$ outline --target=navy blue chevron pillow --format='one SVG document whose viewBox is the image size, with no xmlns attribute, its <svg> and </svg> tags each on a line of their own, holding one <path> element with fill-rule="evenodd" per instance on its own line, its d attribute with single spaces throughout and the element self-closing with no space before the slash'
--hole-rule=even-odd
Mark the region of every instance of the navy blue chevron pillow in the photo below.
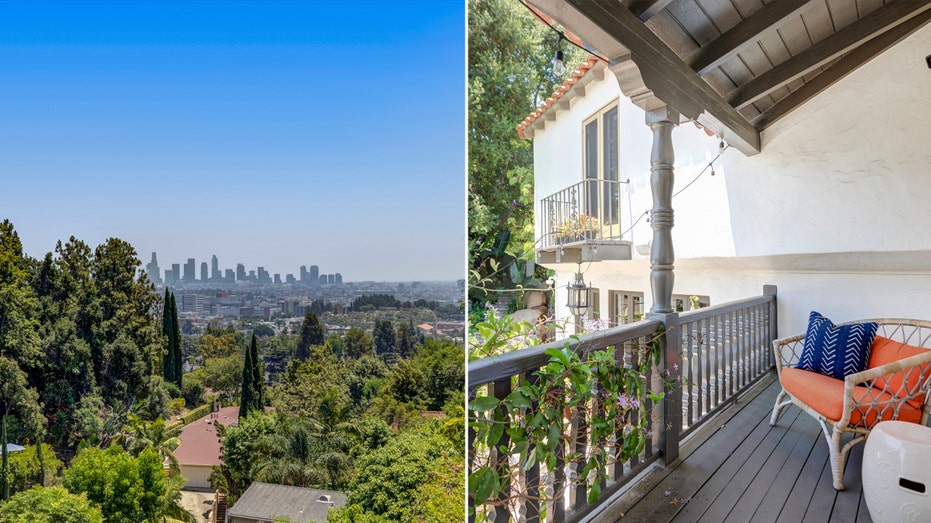
<svg viewBox="0 0 931 523">
<path fill-rule="evenodd" d="M 852 324 L 837 326 L 818 312 L 811 311 L 802 352 L 798 368 L 816 372 L 842 380 L 847 375 L 864 370 L 869 359 L 870 349 L 878 327 L 874 322 Z"/>
</svg>

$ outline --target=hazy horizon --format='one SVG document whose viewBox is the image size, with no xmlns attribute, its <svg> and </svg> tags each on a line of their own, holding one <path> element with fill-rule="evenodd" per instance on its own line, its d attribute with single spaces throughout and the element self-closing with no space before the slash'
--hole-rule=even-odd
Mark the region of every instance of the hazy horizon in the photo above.
<svg viewBox="0 0 931 523">
<path fill-rule="evenodd" d="M 0 155 L 0 219 L 11 219 L 29 256 L 40 258 L 73 235 L 94 247 L 113 236 L 132 244 L 144 266 L 155 251 L 162 270 L 194 256 L 198 278 L 201 264 L 216 253 L 222 270 L 243 263 L 249 271 L 261 265 L 270 273 L 297 274 L 301 265 L 317 265 L 322 273 L 341 273 L 345 281 L 455 281 L 465 275 L 465 212 L 464 5 L 460 3 L 370 2 L 348 4 L 311 2 L 0 2 L 0 142 L 4 153 Z"/>
</svg>

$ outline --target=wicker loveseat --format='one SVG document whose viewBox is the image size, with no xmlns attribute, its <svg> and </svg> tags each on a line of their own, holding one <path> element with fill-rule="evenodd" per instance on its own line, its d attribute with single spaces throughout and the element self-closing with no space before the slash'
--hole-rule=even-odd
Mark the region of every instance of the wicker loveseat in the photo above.
<svg viewBox="0 0 931 523">
<path fill-rule="evenodd" d="M 783 409 L 792 402 L 819 421 L 828 443 L 834 488 L 843 491 L 844 459 L 852 446 L 865 440 L 873 426 L 881 421 L 890 420 L 910 421 L 926 425 L 931 407 L 929 400 L 931 385 L 931 349 L 931 325 L 929 321 L 902 319 L 873 319 L 847 323 L 875 322 L 879 325 L 871 349 L 869 364 L 866 370 L 848 375 L 842 380 L 797 368 L 803 350 L 805 334 L 773 341 L 776 367 L 783 390 L 777 397 L 769 424 L 775 426 Z M 841 435 L 848 432 L 855 435 L 841 448 Z"/>
</svg>

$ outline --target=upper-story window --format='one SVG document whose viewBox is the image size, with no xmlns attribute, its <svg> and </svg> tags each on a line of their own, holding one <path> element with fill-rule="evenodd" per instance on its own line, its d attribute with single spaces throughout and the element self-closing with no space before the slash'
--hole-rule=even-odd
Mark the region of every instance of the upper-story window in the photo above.
<svg viewBox="0 0 931 523">
<path fill-rule="evenodd" d="M 602 224 L 620 224 L 619 186 L 618 182 L 619 172 L 619 153 L 618 138 L 619 130 L 618 103 L 614 102 L 593 115 L 583 123 L 584 165 L 585 190 L 586 194 L 585 211 L 588 216 L 596 218 Z"/>
</svg>

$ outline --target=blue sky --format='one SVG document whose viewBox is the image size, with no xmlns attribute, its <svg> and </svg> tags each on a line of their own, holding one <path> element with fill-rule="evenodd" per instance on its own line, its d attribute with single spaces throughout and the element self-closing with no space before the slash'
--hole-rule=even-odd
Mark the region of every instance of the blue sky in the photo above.
<svg viewBox="0 0 931 523">
<path fill-rule="evenodd" d="M 341 272 L 346 280 L 434 280 L 464 277 L 465 2 L 425 1 L 407 2 L 0 2 L 0 217 L 12 220 L 29 255 L 40 257 L 73 234 L 93 247 L 112 236 L 131 242 L 145 264 L 156 250 L 162 269 L 195 256 L 198 265 L 216 253 L 223 268 L 263 266 L 272 273 L 297 273 L 300 265 L 318 264 L 322 273 Z"/>
</svg>

